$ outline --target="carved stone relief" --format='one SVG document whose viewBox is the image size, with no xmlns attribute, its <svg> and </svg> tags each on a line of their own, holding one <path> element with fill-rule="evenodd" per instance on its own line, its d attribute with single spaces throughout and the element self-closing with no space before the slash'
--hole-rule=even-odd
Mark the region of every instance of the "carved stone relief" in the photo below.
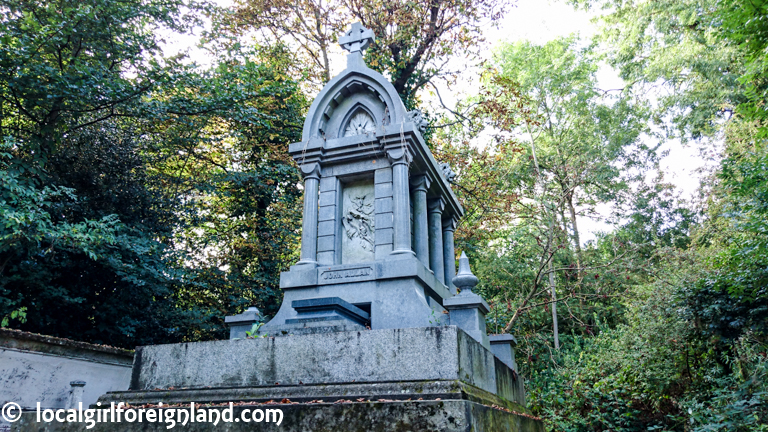
<svg viewBox="0 0 768 432">
<path fill-rule="evenodd" d="M 362 110 L 360 110 L 352 116 L 345 130 L 344 137 L 375 133 L 375 122 L 368 113 Z"/>
<path fill-rule="evenodd" d="M 343 189 L 343 200 L 341 221 L 342 225 L 342 264 L 374 261 L 374 236 L 375 232 L 374 217 L 374 186 L 372 180 L 346 184 Z"/>
<path fill-rule="evenodd" d="M 444 163 L 440 163 L 439 166 L 441 169 L 443 176 L 449 183 L 453 183 L 456 176 L 456 175 L 452 170 L 449 164 L 445 162 Z"/>
</svg>

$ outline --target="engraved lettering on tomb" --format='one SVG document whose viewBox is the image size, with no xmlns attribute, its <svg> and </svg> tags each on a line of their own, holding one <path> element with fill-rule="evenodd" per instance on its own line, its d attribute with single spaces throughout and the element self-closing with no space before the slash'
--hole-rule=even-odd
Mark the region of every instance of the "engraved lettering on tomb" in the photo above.
<svg viewBox="0 0 768 432">
<path fill-rule="evenodd" d="M 342 270 L 328 271 L 323 272 L 321 276 L 322 280 L 335 280 L 353 278 L 363 277 L 370 276 L 374 270 L 370 267 L 362 267 L 360 268 L 346 269 Z"/>
</svg>

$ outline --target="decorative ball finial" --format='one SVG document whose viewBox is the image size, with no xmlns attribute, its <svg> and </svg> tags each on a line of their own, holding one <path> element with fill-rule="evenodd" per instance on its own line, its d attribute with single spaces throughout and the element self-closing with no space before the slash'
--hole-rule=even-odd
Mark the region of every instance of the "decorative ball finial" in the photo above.
<svg viewBox="0 0 768 432">
<path fill-rule="evenodd" d="M 361 52 L 367 48 L 375 39 L 373 31 L 362 26 L 360 22 L 352 23 L 351 29 L 339 38 L 338 42 L 342 48 L 352 53 L 357 52 Z"/>
<path fill-rule="evenodd" d="M 462 290 L 462 294 L 468 293 L 472 293 L 472 289 L 477 285 L 479 281 L 477 277 L 471 272 L 468 258 L 464 252 L 462 252 L 459 262 L 459 270 L 457 275 L 452 280 L 453 284 L 458 288 Z"/>
</svg>

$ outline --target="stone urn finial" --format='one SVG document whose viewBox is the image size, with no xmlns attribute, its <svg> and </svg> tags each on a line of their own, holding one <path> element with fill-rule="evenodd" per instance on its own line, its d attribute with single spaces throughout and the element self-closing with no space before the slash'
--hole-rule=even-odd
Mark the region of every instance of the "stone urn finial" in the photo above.
<svg viewBox="0 0 768 432">
<path fill-rule="evenodd" d="M 480 282 L 477 277 L 471 272 L 467 256 L 463 251 L 459 260 L 459 272 L 451 281 L 462 292 L 443 301 L 443 306 L 449 313 L 450 325 L 456 325 L 490 351 L 490 344 L 486 329 L 485 317 L 490 309 L 487 303 L 482 297 L 471 290 Z"/>
<path fill-rule="evenodd" d="M 472 293 L 472 289 L 478 284 L 479 280 L 471 271 L 468 258 L 463 251 L 459 260 L 459 270 L 457 275 L 452 280 L 453 284 L 458 288 L 462 290 L 462 294 L 467 293 Z"/>
</svg>

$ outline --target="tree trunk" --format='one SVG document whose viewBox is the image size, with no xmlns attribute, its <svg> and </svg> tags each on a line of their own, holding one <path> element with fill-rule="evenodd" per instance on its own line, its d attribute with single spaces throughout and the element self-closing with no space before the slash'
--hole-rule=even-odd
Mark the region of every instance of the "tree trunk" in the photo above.
<svg viewBox="0 0 768 432">
<path fill-rule="evenodd" d="M 575 208 L 573 204 L 573 193 L 569 193 L 567 196 L 567 201 L 569 206 L 571 218 L 571 222 L 573 230 L 573 238 L 575 245 L 577 257 L 577 265 L 579 277 L 579 281 L 581 278 L 583 258 L 582 251 L 580 244 L 580 238 L 577 224 Z"/>
<path fill-rule="evenodd" d="M 549 281 L 551 293 L 552 301 L 551 305 L 552 311 L 553 322 L 554 344 L 556 349 L 559 350 L 560 349 L 559 338 L 558 319 L 557 312 L 557 297 L 555 287 L 555 279 L 553 269 L 552 260 L 550 260 L 548 265 L 549 277 Z"/>
</svg>

